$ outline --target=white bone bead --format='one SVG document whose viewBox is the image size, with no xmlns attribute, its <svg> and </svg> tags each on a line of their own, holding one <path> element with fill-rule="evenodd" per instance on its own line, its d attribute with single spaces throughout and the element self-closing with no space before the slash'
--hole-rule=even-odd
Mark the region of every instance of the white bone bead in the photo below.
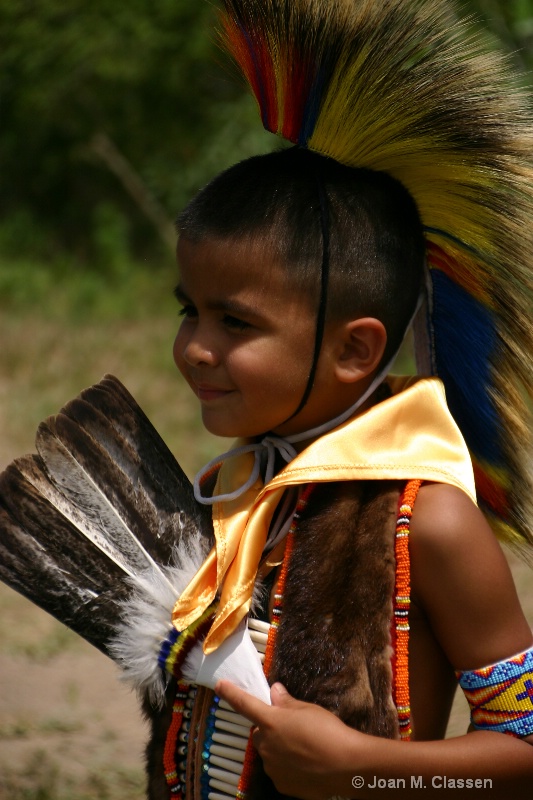
<svg viewBox="0 0 533 800">
<path fill-rule="evenodd" d="M 268 634 L 270 628 L 270 624 L 261 620 L 253 618 L 248 618 L 248 628 L 254 630 L 262 632 Z"/>
<path fill-rule="evenodd" d="M 222 794 L 215 792 L 209 792 L 208 795 L 208 800 L 228 800 L 229 797 L 235 798 L 235 792 L 232 793 L 232 795 Z"/>
<path fill-rule="evenodd" d="M 242 772 L 242 765 L 225 758 L 214 755 L 211 748 L 209 763 L 216 767 L 219 767 L 228 771 L 236 774 L 240 776 Z"/>
<path fill-rule="evenodd" d="M 244 717 L 231 710 L 225 710 L 220 708 L 220 705 L 215 714 L 215 718 L 225 720 L 234 724 L 240 725 L 244 727 L 251 727 L 251 722 Z"/>
<path fill-rule="evenodd" d="M 247 740 L 249 736 L 251 728 L 251 723 L 248 723 L 248 727 L 244 727 L 240 725 L 234 724 L 225 720 L 221 719 L 216 719 L 216 728 L 223 731 L 240 736 Z"/>
<path fill-rule="evenodd" d="M 252 640 L 267 641 L 270 632 L 261 630 L 257 630 L 250 628 L 248 632 Z"/>
<path fill-rule="evenodd" d="M 216 730 L 213 734 L 213 741 L 217 742 L 223 745 L 226 745 L 232 748 L 236 748 L 240 750 L 245 751 L 247 747 L 248 737 L 234 736 Z"/>
<path fill-rule="evenodd" d="M 222 746 L 216 744 L 212 744 L 210 750 L 211 754 L 215 755 L 232 760 L 241 764 L 244 763 L 245 755 L 244 750 Z"/>
<path fill-rule="evenodd" d="M 214 779 L 214 781 L 219 781 L 225 783 L 226 787 L 230 787 L 231 792 L 231 786 L 238 786 L 240 776 L 214 767 L 208 769 L 208 776 Z M 210 780 L 210 784 L 214 786 L 214 788 L 223 788 L 215 786 L 214 782 Z"/>
<path fill-rule="evenodd" d="M 257 642 L 266 643 L 268 639 L 269 634 L 261 631 L 256 631 L 252 629 L 249 632 L 250 637 L 254 643 Z"/>
<path fill-rule="evenodd" d="M 237 787 L 231 785 L 226 783 L 219 780 L 211 779 L 209 783 L 210 788 L 217 789 L 225 793 L 234 799 L 236 796 Z"/>
<path fill-rule="evenodd" d="M 219 702 L 218 704 L 219 708 L 222 708 L 228 711 L 233 711 L 233 708 L 226 701 L 221 698 L 219 698 Z"/>
</svg>

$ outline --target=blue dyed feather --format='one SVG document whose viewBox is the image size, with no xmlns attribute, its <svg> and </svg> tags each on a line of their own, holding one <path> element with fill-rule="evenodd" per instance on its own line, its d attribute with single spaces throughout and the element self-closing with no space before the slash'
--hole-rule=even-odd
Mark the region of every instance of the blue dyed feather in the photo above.
<svg viewBox="0 0 533 800">
<path fill-rule="evenodd" d="M 494 317 L 488 309 L 439 269 L 431 269 L 433 299 L 433 341 L 436 372 L 445 384 L 447 400 L 451 413 L 464 435 L 470 450 L 477 458 L 496 467 L 505 466 L 502 446 L 502 425 L 491 393 L 492 381 L 492 369 L 498 358 L 498 338 Z"/>
</svg>

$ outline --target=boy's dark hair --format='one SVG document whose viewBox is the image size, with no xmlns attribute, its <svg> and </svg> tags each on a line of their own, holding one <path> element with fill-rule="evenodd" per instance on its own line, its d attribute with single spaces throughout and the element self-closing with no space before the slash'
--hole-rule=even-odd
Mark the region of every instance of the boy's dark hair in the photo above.
<svg viewBox="0 0 533 800">
<path fill-rule="evenodd" d="M 378 318 L 386 327 L 388 340 L 383 360 L 390 359 L 399 346 L 416 306 L 422 280 L 425 249 L 422 227 L 415 202 L 400 182 L 385 173 L 346 167 L 333 160 L 307 150 L 296 147 L 248 159 L 223 172 L 196 195 L 177 219 L 178 232 L 194 242 L 209 238 L 240 240 L 259 236 L 265 239 L 265 245 L 290 273 L 291 285 L 311 298 L 317 306 L 319 301 L 323 252 L 324 201 L 320 201 L 321 192 L 326 201 L 329 239 L 329 276 L 327 314 L 328 319 L 348 319 L 366 316 Z"/>
</svg>

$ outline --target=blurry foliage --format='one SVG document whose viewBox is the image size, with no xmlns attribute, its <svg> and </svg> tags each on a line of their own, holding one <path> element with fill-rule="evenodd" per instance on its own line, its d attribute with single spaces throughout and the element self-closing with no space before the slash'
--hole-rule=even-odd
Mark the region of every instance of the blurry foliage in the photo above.
<svg viewBox="0 0 533 800">
<path fill-rule="evenodd" d="M 131 0 L 127 4 L 113 0 L 0 0 L 0 171 L 2 187 L 0 194 L 0 251 L 4 256 L 27 255 L 50 257 L 65 249 L 83 260 L 116 259 L 132 248 L 137 253 L 154 246 L 157 231 L 114 167 L 125 163 L 148 203 L 159 209 L 162 218 L 170 223 L 180 207 L 197 188 L 223 166 L 265 147 L 266 136 L 259 129 L 253 104 L 237 81 L 231 79 L 214 40 L 215 12 L 213 5 L 203 0 Z M 111 158 L 105 161 L 97 144 L 103 140 L 111 146 Z"/>
<path fill-rule="evenodd" d="M 133 255 L 167 259 L 172 219 L 194 191 L 219 170 L 242 157 L 273 148 L 276 140 L 262 131 L 251 99 L 215 44 L 215 5 L 207 0 L 90 0 L 0 0 L 0 257 L 38 257 L 51 261 L 67 252 L 77 268 L 85 262 L 98 272 Z M 533 0 L 469 0 L 460 6 L 482 18 L 524 71 L 532 68 Z"/>
</svg>

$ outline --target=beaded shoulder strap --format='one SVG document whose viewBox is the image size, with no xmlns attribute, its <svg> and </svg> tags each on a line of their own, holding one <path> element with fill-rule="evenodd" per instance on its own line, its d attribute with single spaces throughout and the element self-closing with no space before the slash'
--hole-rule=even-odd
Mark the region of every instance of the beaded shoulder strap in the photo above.
<svg viewBox="0 0 533 800">
<path fill-rule="evenodd" d="M 272 663 L 278 629 L 281 622 L 284 590 L 290 559 L 294 548 L 295 535 L 300 517 L 307 505 L 310 496 L 316 484 L 307 484 L 303 490 L 297 505 L 287 537 L 283 560 L 275 591 L 271 623 L 263 666 L 265 674 L 268 678 Z M 256 754 L 251 734 L 248 742 L 243 769 L 237 792 L 237 800 L 245 800 L 250 785 Z"/>
<path fill-rule="evenodd" d="M 411 518 L 416 499 L 422 480 L 412 480 L 407 482 L 400 497 L 395 538 L 396 578 L 395 579 L 393 638 L 394 653 L 393 660 L 394 679 L 393 695 L 398 715 L 400 738 L 409 741 L 412 732 L 411 721 L 409 683 L 409 613 L 411 597 L 409 539 Z"/>
</svg>

